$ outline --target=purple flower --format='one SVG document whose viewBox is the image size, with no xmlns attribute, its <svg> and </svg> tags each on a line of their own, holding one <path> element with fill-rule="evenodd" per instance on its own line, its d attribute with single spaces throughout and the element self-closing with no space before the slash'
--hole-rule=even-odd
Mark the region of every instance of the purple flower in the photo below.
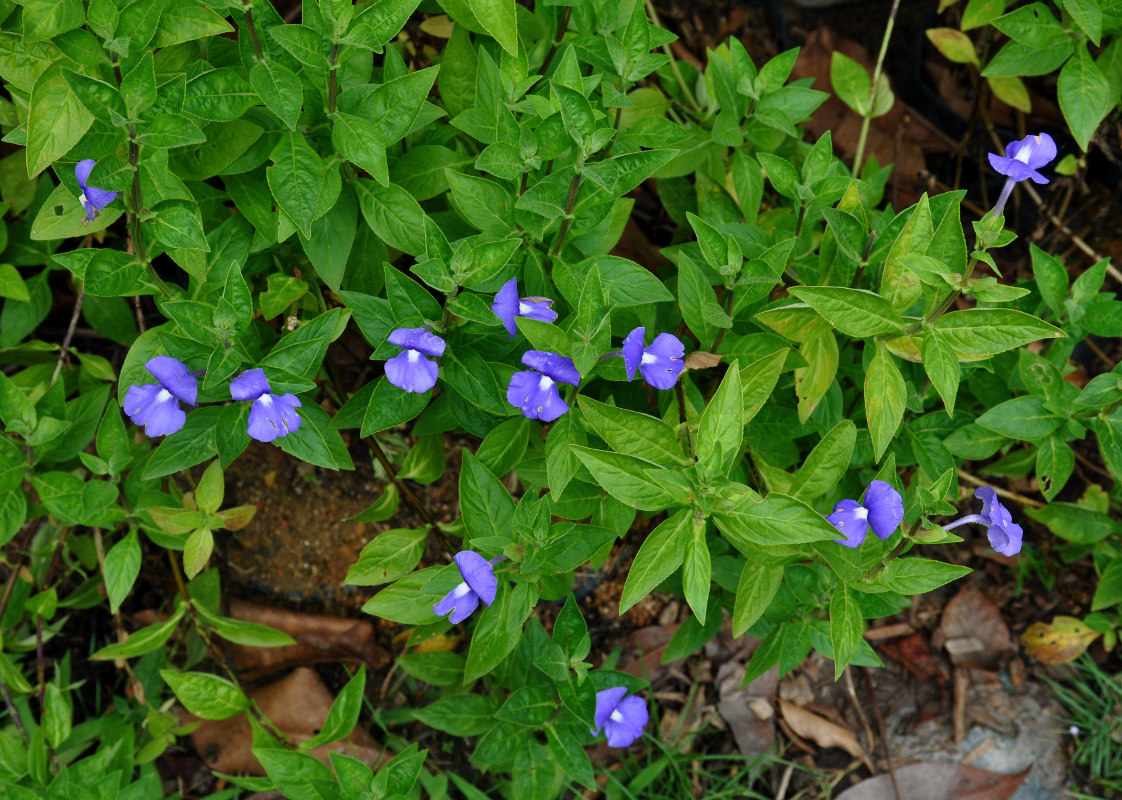
<svg viewBox="0 0 1122 800">
<path fill-rule="evenodd" d="M 432 607 L 437 617 L 442 617 L 450 612 L 449 621 L 454 624 L 461 622 L 475 611 L 481 599 L 486 606 L 490 607 L 496 596 L 498 583 L 493 571 L 493 564 L 502 558 L 501 556 L 492 561 L 488 561 L 474 551 L 461 551 L 453 557 L 463 581 Z"/>
<path fill-rule="evenodd" d="M 294 394 L 275 395 L 270 393 L 270 387 L 261 368 L 257 368 L 246 371 L 230 383 L 231 396 L 238 401 L 253 401 L 248 420 L 248 435 L 257 441 L 269 442 L 300 429 L 301 418 L 295 410 L 301 406 L 301 401 Z"/>
<path fill-rule="evenodd" d="M 863 504 L 850 499 L 843 500 L 836 504 L 833 513 L 825 519 L 840 531 L 847 538 L 835 541 L 848 547 L 855 548 L 861 545 L 865 539 L 869 526 L 881 540 L 886 540 L 896 531 L 903 519 L 904 514 L 902 497 L 888 482 L 874 479 L 869 485 L 865 493 Z"/>
<path fill-rule="evenodd" d="M 86 182 L 96 162 L 92 159 L 86 159 L 77 163 L 75 170 L 75 175 L 81 189 L 79 200 L 86 213 L 85 219 L 83 224 L 87 224 L 98 216 L 98 213 L 117 197 L 117 192 L 104 190 L 89 186 Z"/>
<path fill-rule="evenodd" d="M 417 328 L 400 328 L 391 332 L 387 338 L 389 343 L 405 348 L 403 352 L 388 360 L 385 365 L 385 373 L 389 382 L 409 393 L 425 393 L 435 386 L 438 375 L 438 365 L 425 356 L 439 357 L 444 354 L 446 345 L 443 340 L 423 327 Z"/>
<path fill-rule="evenodd" d="M 497 292 L 491 308 L 501 321 L 510 338 L 514 338 L 517 330 L 516 317 L 523 317 L 551 323 L 557 319 L 558 313 L 551 308 L 553 300 L 545 297 L 532 297 L 518 298 L 517 278 L 512 278 Z"/>
<path fill-rule="evenodd" d="M 508 402 L 512 405 L 518 407 L 527 418 L 550 422 L 558 418 L 568 410 L 569 406 L 561 399 L 556 382 L 579 385 L 581 378 L 572 360 L 559 354 L 530 350 L 523 355 L 521 363 L 533 369 L 515 373 L 511 378 L 507 393 Z"/>
<path fill-rule="evenodd" d="M 197 378 L 181 361 L 168 356 L 158 356 L 150 359 L 145 366 L 146 370 L 156 378 L 157 383 L 130 386 L 126 392 L 124 410 L 137 426 L 144 426 L 147 435 L 153 437 L 174 433 L 182 428 L 185 422 L 186 413 L 179 407 L 179 401 L 195 406 L 197 395 Z"/>
<path fill-rule="evenodd" d="M 991 214 L 996 217 L 1001 214 L 1015 184 L 1020 181 L 1030 179 L 1039 184 L 1047 184 L 1049 180 L 1036 171 L 1054 160 L 1057 154 L 1057 148 L 1052 138 L 1046 133 L 1040 133 L 1008 144 L 1005 157 L 992 153 L 987 154 L 990 164 L 998 173 L 1008 176 L 1007 180 Z"/>
<path fill-rule="evenodd" d="M 642 735 L 642 730 L 648 721 L 649 715 L 646 705 L 642 698 L 636 695 L 627 696 L 627 687 L 614 687 L 597 692 L 594 718 L 596 726 L 591 732 L 593 736 L 598 736 L 602 727 L 606 732 L 608 746 L 620 748 L 629 746 Z"/>
<path fill-rule="evenodd" d="M 662 333 L 657 336 L 650 346 L 644 348 L 645 327 L 637 327 L 624 339 L 622 351 L 629 382 L 633 379 L 637 370 L 641 373 L 646 382 L 656 389 L 667 390 L 673 387 L 684 367 L 683 357 L 685 352 L 684 344 L 676 337 L 669 333 Z"/>
<path fill-rule="evenodd" d="M 1022 547 L 1023 533 L 1021 526 L 1013 522 L 1010 513 L 997 498 L 995 490 L 990 487 L 985 486 L 975 489 L 975 497 L 984 501 L 981 514 L 968 515 L 942 527 L 947 531 L 965 524 L 973 523 L 986 526 L 988 539 L 994 550 L 1006 556 L 1010 557 L 1019 553 Z"/>
<path fill-rule="evenodd" d="M 1057 148 L 1053 139 L 1046 133 L 1040 133 L 1009 144 L 1006 148 L 1006 156 L 1000 156 L 994 153 L 988 153 L 989 162 L 994 170 L 1017 181 L 1030 179 L 1039 184 L 1046 184 L 1050 181 L 1037 171 L 1057 157 Z"/>
</svg>

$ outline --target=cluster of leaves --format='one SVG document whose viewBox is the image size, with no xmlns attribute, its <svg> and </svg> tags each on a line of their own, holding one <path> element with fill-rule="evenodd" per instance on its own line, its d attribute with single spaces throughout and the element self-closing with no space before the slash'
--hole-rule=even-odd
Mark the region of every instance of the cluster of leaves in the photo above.
<svg viewBox="0 0 1122 800">
<path fill-rule="evenodd" d="M 14 697 L 0 728 L 0 786 L 13 798 L 65 792 L 76 781 L 98 797 L 155 796 L 153 762 L 185 730 L 161 702 L 169 693 L 204 720 L 248 713 L 266 779 L 232 778 L 239 787 L 300 797 L 401 797 L 419 782 L 430 796 L 484 796 L 461 777 L 430 774 L 421 751 L 405 748 L 376 774 L 352 759 L 331 757 L 333 771 L 260 724 L 251 701 L 236 681 L 197 669 L 221 640 L 262 647 L 289 644 L 283 633 L 225 617 L 211 560 L 215 533 L 247 525 L 253 507 L 224 508 L 223 474 L 247 448 L 246 403 L 227 403 L 230 378 L 260 366 L 274 392 L 300 395 L 302 425 L 276 445 L 324 471 L 354 468 L 341 431 L 355 431 L 381 454 L 378 434 L 408 423 L 416 440 L 394 480 L 361 519 L 389 520 L 405 494 L 400 481 L 434 482 L 445 471 L 444 433 L 476 436 L 459 473 L 461 515 L 440 533 L 500 563 L 498 596 L 476 621 L 465 655 L 416 646 L 449 631 L 432 606 L 461 580 L 454 565 L 420 565 L 429 529 L 385 531 L 368 544 L 347 581 L 381 587 L 364 610 L 413 628 L 399 664 L 433 701 L 396 718 L 476 740 L 471 760 L 514 798 L 555 798 L 569 786 L 596 786 L 588 755 L 596 690 L 644 683 L 587 663 L 592 641 L 571 591 L 578 566 L 601 563 L 642 514 L 655 524 L 626 576 L 622 611 L 656 589 L 682 595 L 691 610 L 665 657 L 696 653 L 731 613 L 734 631 L 763 639 L 745 677 L 795 668 L 813 648 L 838 665 L 880 663 L 863 637 L 865 625 L 968 571 L 935 558 L 900 557 L 908 547 L 959 540 L 936 524 L 954 510 L 969 461 L 995 476 L 1037 475 L 1047 504 L 1033 515 L 1103 571 L 1094 623 L 1110 631 L 1122 625 L 1122 552 L 1107 493 L 1052 503 L 1072 474 L 1072 441 L 1093 433 L 1116 486 L 1122 477 L 1122 384 L 1112 371 L 1079 390 L 1062 379 L 1079 340 L 1122 324 L 1101 263 L 1072 282 L 1058 259 L 1033 249 L 1034 280 L 1013 286 L 974 272 L 1014 239 L 997 216 L 977 222 L 968 248 L 958 191 L 927 198 L 900 212 L 881 203 L 888 169 L 871 164 L 856 175 L 834 154 L 829 134 L 809 145 L 799 127 L 828 95 L 790 77 L 797 50 L 756 65 L 736 39 L 709 52 L 703 71 L 668 56 L 672 35 L 651 22 L 639 0 L 515 4 L 513 0 L 439 0 L 445 39 L 439 53 L 401 35 L 419 0 L 307 1 L 299 24 L 287 23 L 264 1 L 30 0 L 0 4 L 0 124 L 15 152 L 0 162 L 5 221 L 0 284 L 0 543 L 31 554 L 27 570 L 13 570 L 0 603 L 0 679 Z M 40 687 L 42 647 L 66 632 L 67 614 L 108 604 L 115 616 L 138 580 L 145 551 L 170 549 L 181 589 L 160 620 L 96 651 L 94 660 L 126 664 L 132 699 L 88 708 L 64 657 Z M 119 404 L 154 355 L 171 355 L 199 372 L 199 403 L 180 431 L 151 444 L 126 425 Z M 436 389 L 406 394 L 381 376 L 357 384 L 335 361 L 337 339 L 364 339 L 375 362 L 397 354 L 390 331 L 425 325 L 447 341 Z M 549 426 L 524 418 L 504 393 L 527 348 L 569 356 L 583 379 L 568 395 L 570 410 Z M 823 514 L 877 477 L 904 494 L 906 535 L 845 549 Z M 655 393 L 629 380 L 614 346 L 635 327 L 677 332 L 694 349 L 674 391 Z M 670 243 L 657 266 L 613 255 L 643 185 L 656 188 Z M 77 293 L 72 317 L 128 351 L 118 365 L 89 347 L 63 349 L 40 330 L 60 287 Z M 513 277 L 526 294 L 553 298 L 557 324 L 520 317 L 512 340 L 490 308 L 494 292 Z M 866 118 L 885 112 L 894 98 L 855 62 L 836 61 L 835 87 Z M 343 739 L 360 718 L 365 673 L 342 690 L 315 745 Z M 122 194 L 87 227 L 73 167 L 85 158 L 98 161 L 87 184 Z M 540 602 L 565 602 L 550 632 L 533 613 Z"/>
<path fill-rule="evenodd" d="M 926 35 L 948 60 L 975 68 L 996 97 L 1026 114 L 1032 112 L 1032 100 L 1023 78 L 1058 73 L 1056 92 L 1061 111 L 1076 141 L 1084 153 L 1101 122 L 1122 102 L 1122 7 L 1110 0 L 1064 0 L 1055 4 L 1061 19 L 1050 5 L 1040 2 L 1025 3 L 1010 11 L 1008 0 L 968 0 L 961 10 L 958 28 L 941 27 L 928 30 Z M 994 39 L 991 28 L 1007 37 L 995 52 L 990 52 Z M 955 6 L 960 0 L 941 0 L 939 12 Z M 1058 168 L 1069 174 L 1074 171 L 1074 158 Z"/>
</svg>

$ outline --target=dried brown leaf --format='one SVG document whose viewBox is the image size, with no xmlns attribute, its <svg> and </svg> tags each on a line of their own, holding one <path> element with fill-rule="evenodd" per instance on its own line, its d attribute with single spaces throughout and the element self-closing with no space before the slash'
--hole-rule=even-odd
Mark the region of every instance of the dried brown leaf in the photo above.
<svg viewBox="0 0 1122 800">
<path fill-rule="evenodd" d="M 1014 794 L 1029 772 L 1030 767 L 1015 775 L 1004 775 L 950 762 L 912 764 L 894 770 L 899 794 L 894 789 L 891 775 L 883 774 L 867 779 L 838 795 L 835 800 L 895 800 L 899 797 L 909 800 L 1007 800 Z"/>
<path fill-rule="evenodd" d="M 798 736 L 811 740 L 823 748 L 840 748 L 856 758 L 861 758 L 872 771 L 873 766 L 867 754 L 851 731 L 806 709 L 780 699 L 778 705 L 783 719 Z"/>
</svg>

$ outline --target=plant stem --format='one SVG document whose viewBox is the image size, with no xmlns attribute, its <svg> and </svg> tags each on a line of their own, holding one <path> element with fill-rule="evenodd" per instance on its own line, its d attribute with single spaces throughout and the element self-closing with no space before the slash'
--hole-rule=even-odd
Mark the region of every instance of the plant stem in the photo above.
<svg viewBox="0 0 1122 800">
<path fill-rule="evenodd" d="M 328 114 L 333 116 L 336 112 L 338 85 L 337 71 L 338 65 L 338 57 L 339 47 L 338 42 L 333 42 L 329 60 L 328 95 Z"/>
<path fill-rule="evenodd" d="M 869 115 L 863 118 L 853 168 L 854 177 L 860 175 L 869 128 L 871 121 L 877 87 L 882 74 L 882 68 L 900 4 L 900 0 L 893 0 L 893 2 L 872 77 L 869 101 Z"/>
<path fill-rule="evenodd" d="M 701 111 L 699 103 L 684 79 L 673 54 L 668 45 L 662 45 L 660 49 L 669 59 L 669 65 L 682 92 L 690 106 L 697 112 Z M 645 6 L 651 23 L 658 27 L 662 27 L 657 13 L 651 0 L 645 0 Z"/>
<path fill-rule="evenodd" d="M 571 15 L 571 6 L 565 6 L 562 18 L 556 34 L 549 50 L 547 53 L 540 71 L 540 75 L 546 75 L 552 60 L 566 31 Z"/>
<path fill-rule="evenodd" d="M 64 337 L 52 376 L 49 383 L 49 387 L 53 385 L 59 377 L 63 363 L 67 357 L 71 341 L 75 331 L 82 307 L 84 299 L 84 286 L 80 283 L 78 290 L 71 319 Z"/>
<path fill-rule="evenodd" d="M 264 61 L 264 54 L 252 15 L 252 9 L 248 3 L 243 6 L 244 12 L 244 19 L 247 30 L 253 51 L 258 61 Z"/>
<path fill-rule="evenodd" d="M 986 486 L 992 488 L 996 495 L 1015 501 L 1022 505 L 1028 506 L 1034 508 L 1044 508 L 1047 504 L 995 486 L 971 474 L 960 468 L 956 470 L 958 477 L 976 486 Z"/>
<path fill-rule="evenodd" d="M 550 256 L 557 256 L 561 251 L 568 233 L 573 221 L 572 214 L 579 192 L 582 177 L 579 171 L 574 174 L 570 184 L 566 203 L 565 214 L 558 236 L 550 252 Z"/>
</svg>

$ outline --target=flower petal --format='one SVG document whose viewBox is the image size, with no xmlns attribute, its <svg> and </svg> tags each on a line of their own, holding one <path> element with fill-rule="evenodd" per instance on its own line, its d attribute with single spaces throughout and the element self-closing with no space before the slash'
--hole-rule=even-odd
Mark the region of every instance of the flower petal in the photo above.
<svg viewBox="0 0 1122 800">
<path fill-rule="evenodd" d="M 512 375 L 507 394 L 508 403 L 519 408 L 527 418 L 550 422 L 560 417 L 570 408 L 561 398 L 556 385 L 551 378 L 533 371 L 521 371 Z"/>
<path fill-rule="evenodd" d="M 596 706 L 594 717 L 596 728 L 592 731 L 594 735 L 598 735 L 600 730 L 605 724 L 616 707 L 627 693 L 627 687 L 620 686 L 599 691 L 596 695 Z"/>
<path fill-rule="evenodd" d="M 629 381 L 634 379 L 635 374 L 639 367 L 643 356 L 645 331 L 645 327 L 637 327 L 630 332 L 623 342 L 622 350 L 625 368 Z"/>
<path fill-rule="evenodd" d="M 429 359 L 416 350 L 408 349 L 387 361 L 384 366 L 386 377 L 391 383 L 407 392 L 416 393 L 425 393 L 434 387 L 437 381 L 439 369 L 437 363 Z"/>
<path fill-rule="evenodd" d="M 992 487 L 986 486 L 982 486 L 977 488 L 974 494 L 975 497 L 982 500 L 983 506 L 981 514 L 988 518 L 991 516 L 993 506 L 997 501 L 996 492 Z"/>
<path fill-rule="evenodd" d="M 386 339 L 389 343 L 409 349 L 415 350 L 427 356 L 439 357 L 445 352 L 446 344 L 442 339 L 423 327 L 407 329 L 403 328 L 392 331 Z"/>
<path fill-rule="evenodd" d="M 137 426 L 144 426 L 147 436 L 154 437 L 174 433 L 183 427 L 186 415 L 179 405 L 175 396 L 158 383 L 132 386 L 126 391 L 124 411 Z"/>
<path fill-rule="evenodd" d="M 684 344 L 670 333 L 660 333 L 652 344 L 643 351 L 640 363 L 640 370 L 646 382 L 656 389 L 665 390 L 672 389 L 684 367 Z"/>
<path fill-rule="evenodd" d="M 302 403 L 295 395 L 289 394 L 278 396 L 266 393 L 260 396 L 251 406 L 247 430 L 250 437 L 262 442 L 270 442 L 300 428 L 301 419 L 295 410 Z"/>
<path fill-rule="evenodd" d="M 439 616 L 443 616 L 450 611 L 449 621 L 454 624 L 461 622 L 471 615 L 479 605 L 479 597 L 464 583 L 460 583 L 440 601 L 434 605 L 434 612 Z"/>
<path fill-rule="evenodd" d="M 992 548 L 997 552 L 1008 557 L 1018 554 L 1022 548 L 1023 530 L 1017 523 L 991 525 L 987 530 L 987 535 Z"/>
<path fill-rule="evenodd" d="M 85 159 L 78 162 L 75 167 L 75 175 L 78 182 L 84 191 L 86 188 L 86 182 L 96 163 L 95 159 Z"/>
<path fill-rule="evenodd" d="M 490 606 L 494 601 L 497 591 L 497 579 L 494 575 L 492 565 L 480 555 L 472 551 L 462 551 L 454 556 L 454 560 L 464 580 L 473 592 L 477 594 L 485 605 Z"/>
<path fill-rule="evenodd" d="M 84 195 L 87 201 L 88 205 L 99 211 L 104 209 L 107 205 L 115 200 L 118 195 L 118 192 L 105 190 L 89 186 L 84 186 Z"/>
<path fill-rule="evenodd" d="M 549 377 L 553 380 L 573 385 L 579 385 L 581 379 L 580 375 L 571 359 L 554 353 L 534 350 L 525 351 L 522 360 L 523 364 Z"/>
<path fill-rule="evenodd" d="M 155 377 L 162 387 L 169 391 L 174 397 L 191 405 L 195 405 L 197 397 L 197 379 L 183 363 L 176 359 L 169 356 L 159 356 L 149 359 L 145 366 L 146 370 Z"/>
<path fill-rule="evenodd" d="M 237 401 L 246 401 L 255 400 L 264 394 L 270 392 L 270 387 L 262 368 L 254 368 L 244 372 L 230 382 L 230 392 L 233 399 Z"/>
<path fill-rule="evenodd" d="M 623 699 L 616 707 L 604 726 L 609 746 L 620 748 L 629 746 L 641 737 L 643 728 L 648 721 L 649 715 L 646 705 L 642 698 L 634 694 Z"/>
<path fill-rule="evenodd" d="M 552 309 L 553 300 L 545 297 L 528 297 L 519 299 L 517 306 L 519 316 L 549 323 L 553 323 L 558 317 L 557 312 Z"/>
<path fill-rule="evenodd" d="M 508 334 L 509 338 L 514 338 L 517 331 L 515 319 L 518 314 L 519 302 L 516 278 L 510 278 L 500 289 L 496 294 L 491 309 L 501 321 Z"/>
<path fill-rule="evenodd" d="M 904 512 L 902 497 L 891 484 L 880 480 L 874 480 L 869 485 L 865 494 L 863 504 L 868 510 L 868 524 L 880 539 L 885 540 L 895 532 L 903 520 Z"/>
<path fill-rule="evenodd" d="M 833 513 L 826 517 L 827 521 L 841 532 L 847 538 L 834 541 L 849 547 L 858 547 L 865 539 L 868 527 L 868 510 L 855 500 L 845 499 L 835 505 Z"/>
</svg>

